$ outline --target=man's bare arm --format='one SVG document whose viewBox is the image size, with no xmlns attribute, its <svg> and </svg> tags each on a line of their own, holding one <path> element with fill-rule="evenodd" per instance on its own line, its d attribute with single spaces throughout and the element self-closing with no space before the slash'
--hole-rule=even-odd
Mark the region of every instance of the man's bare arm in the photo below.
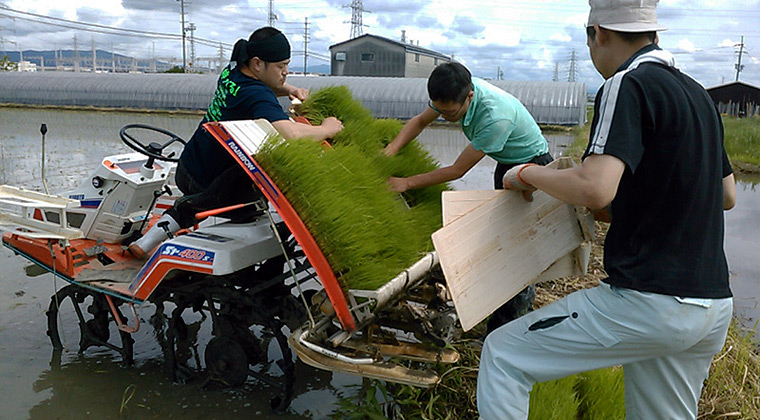
<svg viewBox="0 0 760 420">
<path fill-rule="evenodd" d="M 305 137 L 309 137 L 319 141 L 333 137 L 343 129 L 343 125 L 336 117 L 329 117 L 324 119 L 321 125 L 317 126 L 312 126 L 307 124 L 297 123 L 288 119 L 273 122 L 272 125 L 285 139 L 291 139 Z"/>
<path fill-rule="evenodd" d="M 407 190 L 419 188 L 438 184 L 460 178 L 467 172 L 485 156 L 484 152 L 474 149 L 472 145 L 468 145 L 461 153 L 453 164 L 433 171 L 404 178 L 391 177 L 388 182 L 392 190 L 398 192 L 403 192 Z"/>
<path fill-rule="evenodd" d="M 423 112 L 417 115 L 408 121 L 396 137 L 385 148 L 384 153 L 388 156 L 394 155 L 412 140 L 418 136 L 423 130 L 426 127 L 436 119 L 439 114 L 428 107 Z"/>
</svg>

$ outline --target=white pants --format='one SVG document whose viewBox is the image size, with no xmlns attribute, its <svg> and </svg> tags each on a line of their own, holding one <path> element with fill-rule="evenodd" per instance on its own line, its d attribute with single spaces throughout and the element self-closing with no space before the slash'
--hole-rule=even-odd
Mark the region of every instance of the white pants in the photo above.
<svg viewBox="0 0 760 420">
<path fill-rule="evenodd" d="M 529 393 L 535 383 L 557 379 L 581 372 L 617 365 L 623 365 L 627 420 L 695 419 L 703 382 L 707 377 L 712 359 L 723 347 L 732 314 L 732 299 L 684 299 L 614 287 L 603 283 L 597 287 L 576 292 L 549 305 L 515 320 L 492 332 L 485 341 L 481 356 L 477 388 L 478 413 L 484 420 L 507 420 L 528 419 Z"/>
</svg>

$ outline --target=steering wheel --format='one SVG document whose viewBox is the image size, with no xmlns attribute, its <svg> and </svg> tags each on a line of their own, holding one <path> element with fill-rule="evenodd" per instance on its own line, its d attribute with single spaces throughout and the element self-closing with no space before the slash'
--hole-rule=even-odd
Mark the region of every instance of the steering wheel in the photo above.
<svg viewBox="0 0 760 420">
<path fill-rule="evenodd" d="M 150 164 L 145 166 L 152 167 L 153 160 L 167 161 L 175 163 L 179 161 L 179 157 L 174 157 L 175 153 L 172 152 L 167 155 L 163 154 L 164 149 L 176 142 L 186 146 L 187 142 L 170 131 L 155 127 L 142 124 L 127 124 L 119 130 L 119 135 L 124 144 L 136 151 L 149 157 Z M 150 142 L 147 146 L 142 142 L 135 139 L 129 132 L 135 130 L 143 130 L 152 131 L 164 135 L 170 139 L 164 143 Z"/>
</svg>

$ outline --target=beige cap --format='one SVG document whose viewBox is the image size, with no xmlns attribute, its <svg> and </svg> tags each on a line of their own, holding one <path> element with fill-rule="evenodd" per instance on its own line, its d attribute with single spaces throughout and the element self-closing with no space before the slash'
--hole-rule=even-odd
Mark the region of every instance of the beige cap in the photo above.
<svg viewBox="0 0 760 420">
<path fill-rule="evenodd" d="M 657 23 L 656 7 L 659 0 L 588 0 L 591 7 L 587 26 L 592 26 L 596 24 L 603 28 L 620 32 L 628 32 L 633 33 L 640 32 L 663 31 L 667 28 Z"/>
</svg>

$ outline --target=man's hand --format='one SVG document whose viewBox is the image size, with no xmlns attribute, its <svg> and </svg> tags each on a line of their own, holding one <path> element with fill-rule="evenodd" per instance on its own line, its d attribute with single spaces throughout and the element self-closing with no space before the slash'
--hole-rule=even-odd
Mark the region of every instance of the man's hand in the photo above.
<svg viewBox="0 0 760 420">
<path fill-rule="evenodd" d="M 392 143 L 389 143 L 383 150 L 384 155 L 389 157 L 395 155 L 397 151 L 393 148 L 391 146 Z"/>
<path fill-rule="evenodd" d="M 334 117 L 328 117 L 323 120 L 321 126 L 327 130 L 326 138 L 332 138 L 341 131 L 342 131 L 344 127 L 341 121 Z"/>
<path fill-rule="evenodd" d="M 291 100 L 296 99 L 297 99 L 301 101 L 305 101 L 308 97 L 309 93 L 310 92 L 306 89 L 295 87 L 293 87 L 288 94 L 288 95 Z"/>
<path fill-rule="evenodd" d="M 390 177 L 387 182 L 390 187 L 392 191 L 399 193 L 405 192 L 408 188 L 407 178 L 394 177 Z"/>
<path fill-rule="evenodd" d="M 504 189 L 521 191 L 526 201 L 532 202 L 533 198 L 532 193 L 537 189 L 523 180 L 520 173 L 526 168 L 530 166 L 537 166 L 533 163 L 527 163 L 525 164 L 516 165 L 507 171 L 503 178 L 503 183 Z"/>
</svg>

